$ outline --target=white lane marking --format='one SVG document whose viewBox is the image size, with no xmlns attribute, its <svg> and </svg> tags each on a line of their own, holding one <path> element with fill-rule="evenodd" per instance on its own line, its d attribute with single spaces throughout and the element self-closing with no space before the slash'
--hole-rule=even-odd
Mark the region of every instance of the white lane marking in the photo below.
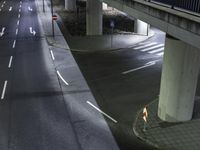
<svg viewBox="0 0 200 150">
<path fill-rule="evenodd" d="M 14 56 L 11 56 L 9 61 L 8 68 L 11 68 L 13 57 Z"/>
<path fill-rule="evenodd" d="M 51 53 L 52 59 L 55 60 L 55 58 L 52 50 L 50 51 Z"/>
<path fill-rule="evenodd" d="M 3 92 L 2 90 L 1 100 L 3 100 L 5 95 L 7 84 L 7 79 L 4 83 Z"/>
<path fill-rule="evenodd" d="M 165 53 L 163 52 L 156 54 L 157 56 L 161 56 Z"/>
<path fill-rule="evenodd" d="M 4 4 L 2 4 L 1 6 L 3 9 L 4 5 Z"/>
<path fill-rule="evenodd" d="M 19 9 L 19 12 L 21 12 L 21 9 Z"/>
<path fill-rule="evenodd" d="M 147 52 L 151 54 L 159 52 L 164 50 L 164 47 L 151 51 Z"/>
<path fill-rule="evenodd" d="M 22 1 L 20 1 L 20 4 L 22 4 Z"/>
<path fill-rule="evenodd" d="M 36 33 L 35 29 L 34 31 L 32 27 L 29 27 L 30 31 L 30 33 L 34 35 L 34 37 Z"/>
<path fill-rule="evenodd" d="M 158 44 L 155 42 L 141 46 L 136 47 L 133 49 L 137 49 L 135 50 L 145 48 L 150 46 Z"/>
<path fill-rule="evenodd" d="M 0 36 L 1 38 L 4 34 L 4 32 L 6 28 L 4 27 L 3 26 L 1 33 L 0 31 Z"/>
<path fill-rule="evenodd" d="M 13 48 L 15 48 L 16 42 L 16 40 L 14 40 L 13 44 Z"/>
<path fill-rule="evenodd" d="M 31 11 L 33 11 L 33 9 L 29 6 L 28 5 L 28 10 Z"/>
<path fill-rule="evenodd" d="M 22 15 L 18 14 L 18 18 L 22 17 L 20 16 Z"/>
<path fill-rule="evenodd" d="M 159 44 L 155 46 L 154 46 L 144 49 L 140 50 L 143 52 L 144 52 L 157 48 L 159 48 L 165 45 L 163 44 Z"/>
<path fill-rule="evenodd" d="M 5 4 L 7 2 L 5 1 L 2 3 Z"/>
<path fill-rule="evenodd" d="M 61 75 L 59 71 L 57 71 L 57 73 L 60 79 L 68 86 L 69 85 L 68 82 L 67 83 Z"/>
<path fill-rule="evenodd" d="M 156 61 L 152 61 L 145 64 L 146 65 L 133 69 L 131 69 L 127 71 L 122 72 L 123 75 L 124 73 L 124 75 L 135 71 L 149 67 L 156 64 Z"/>
<path fill-rule="evenodd" d="M 1 8 L 0 10 L 1 12 Z"/>
<path fill-rule="evenodd" d="M 18 33 L 18 27 L 16 30 L 16 36 Z"/>
<path fill-rule="evenodd" d="M 12 11 L 12 7 L 11 8 L 10 6 L 9 11 Z"/>
<path fill-rule="evenodd" d="M 94 105 L 89 101 L 87 101 L 87 105 L 88 104 L 94 108 L 95 109 L 102 114 L 115 123 L 117 123 L 117 121 L 113 118 L 104 112 Z"/>
<path fill-rule="evenodd" d="M 17 25 L 19 25 L 19 19 L 17 22 Z"/>
<path fill-rule="evenodd" d="M 21 5 L 20 3 L 20 7 L 21 9 Z"/>
</svg>

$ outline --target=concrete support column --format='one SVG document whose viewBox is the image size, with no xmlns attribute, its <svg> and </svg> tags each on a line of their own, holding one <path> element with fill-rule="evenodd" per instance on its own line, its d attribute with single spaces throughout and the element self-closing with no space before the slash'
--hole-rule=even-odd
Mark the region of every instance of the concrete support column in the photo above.
<svg viewBox="0 0 200 150">
<path fill-rule="evenodd" d="M 65 0 L 65 9 L 69 11 L 76 11 L 76 0 Z"/>
<path fill-rule="evenodd" d="M 163 68 L 162 71 L 161 86 L 160 91 L 158 111 L 158 115 L 162 120 L 170 122 L 188 121 L 192 118 L 196 88 L 200 63 L 200 50 L 184 42 L 174 38 L 167 35 L 165 44 Z"/>
<path fill-rule="evenodd" d="M 134 32 L 138 34 L 147 35 L 148 33 L 149 28 L 150 26 L 146 23 L 138 19 L 135 19 L 134 22 Z"/>
<path fill-rule="evenodd" d="M 101 35 L 102 33 L 102 2 L 101 2 L 98 0 L 87 0 L 87 16 L 86 14 L 87 22 L 87 35 Z"/>
</svg>

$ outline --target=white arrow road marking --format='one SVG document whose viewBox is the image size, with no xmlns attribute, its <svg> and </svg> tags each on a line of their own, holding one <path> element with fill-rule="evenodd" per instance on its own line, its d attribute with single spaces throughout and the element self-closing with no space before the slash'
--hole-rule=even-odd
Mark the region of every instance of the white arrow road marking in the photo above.
<svg viewBox="0 0 200 150">
<path fill-rule="evenodd" d="M 154 60 L 156 61 L 151 61 L 147 63 L 143 66 L 133 69 L 131 69 L 127 71 L 122 72 L 123 75 L 136 71 L 141 69 L 149 67 L 155 65 L 157 61 L 160 61 L 158 60 Z"/>
<path fill-rule="evenodd" d="M 52 59 L 55 60 L 55 58 L 52 50 L 50 51 L 51 53 Z"/>
<path fill-rule="evenodd" d="M 12 11 L 12 7 L 11 8 L 10 6 L 9 11 Z"/>
<path fill-rule="evenodd" d="M 59 71 L 57 71 L 57 73 L 60 79 L 68 86 L 69 85 L 68 82 L 67 83 L 61 75 Z"/>
<path fill-rule="evenodd" d="M 34 35 L 34 37 L 36 33 L 35 29 L 34 31 L 32 27 L 29 27 L 30 33 Z"/>
<path fill-rule="evenodd" d="M 5 27 L 3 27 L 1 32 L 0 33 L 0 37 L 2 37 L 4 35 Z"/>
<path fill-rule="evenodd" d="M 11 68 L 13 57 L 14 56 L 11 56 L 9 61 L 8 68 Z"/>
<path fill-rule="evenodd" d="M 13 48 L 15 48 L 16 42 L 16 40 L 14 40 L 13 44 Z"/>
<path fill-rule="evenodd" d="M 29 5 L 28 9 L 29 11 L 33 11 L 31 7 Z"/>
<path fill-rule="evenodd" d="M 102 114 L 115 123 L 117 123 L 117 121 L 113 118 L 104 112 L 94 105 L 89 101 L 87 101 L 87 105 L 88 104 L 94 108 L 95 109 Z"/>
<path fill-rule="evenodd" d="M 3 92 L 2 90 L 1 100 L 3 100 L 5 95 L 7 84 L 7 79 L 4 83 Z"/>
</svg>

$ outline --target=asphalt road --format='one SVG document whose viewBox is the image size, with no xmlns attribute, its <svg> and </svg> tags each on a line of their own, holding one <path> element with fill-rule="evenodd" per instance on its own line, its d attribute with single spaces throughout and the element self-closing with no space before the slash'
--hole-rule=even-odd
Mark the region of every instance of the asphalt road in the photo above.
<svg viewBox="0 0 200 150">
<path fill-rule="evenodd" d="M 159 30 L 153 29 L 156 33 L 155 36 L 128 49 L 122 49 L 114 51 L 106 52 L 87 53 L 77 52 L 72 52 L 89 85 L 101 110 L 105 112 L 117 121 L 119 122 L 115 125 L 112 120 L 106 119 L 107 122 L 121 150 L 142 150 L 155 149 L 150 146 L 145 144 L 136 138 L 136 137 L 133 133 L 132 127 L 137 111 L 150 102 L 158 97 L 160 84 L 162 62 L 165 36 L 165 34 Z"/>
<path fill-rule="evenodd" d="M 70 120 L 69 115 L 66 109 L 57 75 L 48 50 L 48 46 L 42 32 L 40 30 L 34 1 L 30 0 L 21 0 L 12 1 L 10 0 L 0 1 L 0 35 L 2 35 L 0 38 L 0 92 L 1 96 L 0 105 L 0 150 L 63 150 L 70 149 L 75 150 L 80 148 Z"/>
</svg>

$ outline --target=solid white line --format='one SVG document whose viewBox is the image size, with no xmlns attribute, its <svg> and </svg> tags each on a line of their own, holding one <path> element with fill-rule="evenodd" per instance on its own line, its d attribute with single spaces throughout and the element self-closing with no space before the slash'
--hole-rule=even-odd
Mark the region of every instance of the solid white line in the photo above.
<svg viewBox="0 0 200 150">
<path fill-rule="evenodd" d="M 16 36 L 18 33 L 18 27 L 16 30 Z"/>
<path fill-rule="evenodd" d="M 11 68 L 13 57 L 14 56 L 11 56 L 9 62 L 8 68 Z"/>
<path fill-rule="evenodd" d="M 22 17 L 20 16 L 22 15 L 18 14 L 18 18 Z"/>
<path fill-rule="evenodd" d="M 68 86 L 69 85 L 64 79 L 61 75 L 59 71 L 57 71 L 57 73 L 61 80 Z"/>
<path fill-rule="evenodd" d="M 16 40 L 14 40 L 13 44 L 13 48 L 15 48 L 16 42 Z"/>
<path fill-rule="evenodd" d="M 151 54 L 159 52 L 164 50 L 164 47 L 151 51 L 147 52 Z"/>
<path fill-rule="evenodd" d="M 55 60 L 55 58 L 52 50 L 50 51 L 51 53 L 52 59 Z"/>
<path fill-rule="evenodd" d="M 122 72 L 123 75 L 124 73 L 124 75 L 135 71 L 149 67 L 156 64 L 155 62 L 150 62 L 145 65 L 144 66 L 133 69 L 131 69 L 127 71 Z"/>
<path fill-rule="evenodd" d="M 165 53 L 163 52 L 156 54 L 157 56 L 161 56 Z"/>
<path fill-rule="evenodd" d="M 19 19 L 17 22 L 17 25 L 19 25 Z"/>
<path fill-rule="evenodd" d="M 3 92 L 2 90 L 1 100 L 3 100 L 5 95 L 7 84 L 7 79 L 4 83 Z"/>
<path fill-rule="evenodd" d="M 148 48 L 140 50 L 143 52 L 148 51 L 153 49 L 158 48 L 162 46 L 164 46 L 164 44 L 158 44 L 158 45 Z"/>
<path fill-rule="evenodd" d="M 158 44 L 154 42 L 152 43 L 141 46 L 136 47 L 133 49 L 137 49 L 135 50 L 144 48 L 154 45 Z"/>
<path fill-rule="evenodd" d="M 97 107 L 90 102 L 88 100 L 87 103 L 95 109 L 108 118 L 115 123 L 117 123 L 117 121 L 113 118 L 107 114 L 105 113 Z"/>
</svg>

